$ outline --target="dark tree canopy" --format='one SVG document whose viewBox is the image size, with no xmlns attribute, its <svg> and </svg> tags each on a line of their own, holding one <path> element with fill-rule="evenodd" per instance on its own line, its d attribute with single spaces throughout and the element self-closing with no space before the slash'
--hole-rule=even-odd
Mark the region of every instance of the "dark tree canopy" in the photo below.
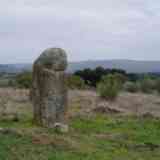
<svg viewBox="0 0 160 160">
<path fill-rule="evenodd" d="M 91 86 L 96 87 L 97 83 L 100 82 L 101 78 L 105 75 L 114 74 L 118 73 L 124 75 L 125 77 L 126 73 L 124 70 L 118 69 L 103 69 L 105 68 L 98 66 L 100 67 L 98 67 L 94 69 L 87 68 L 87 69 L 76 71 L 74 74 L 81 77 L 85 82 L 87 85 Z"/>
</svg>

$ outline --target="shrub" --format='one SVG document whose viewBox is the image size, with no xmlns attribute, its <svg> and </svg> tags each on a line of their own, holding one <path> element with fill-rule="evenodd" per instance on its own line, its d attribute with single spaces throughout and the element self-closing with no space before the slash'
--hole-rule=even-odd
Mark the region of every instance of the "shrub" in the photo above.
<svg viewBox="0 0 160 160">
<path fill-rule="evenodd" d="M 123 89 L 123 86 L 126 81 L 127 81 L 127 77 L 124 75 L 119 73 L 115 73 L 114 75 L 116 79 L 119 83 L 120 90 L 121 89 Z"/>
<path fill-rule="evenodd" d="M 159 94 L 160 92 L 160 79 L 159 77 L 156 81 L 156 86 L 155 88 Z"/>
<path fill-rule="evenodd" d="M 67 86 L 71 89 L 84 89 L 85 87 L 85 83 L 83 79 L 82 79 L 78 76 L 73 75 L 69 75 L 67 78 Z"/>
<path fill-rule="evenodd" d="M 101 97 L 111 100 L 113 100 L 117 97 L 120 90 L 120 84 L 118 79 L 117 81 L 117 77 L 115 75 L 111 74 L 107 76 L 103 76 L 101 81 L 98 83 L 97 87 L 97 91 Z"/>
<path fill-rule="evenodd" d="M 23 88 L 30 88 L 32 83 L 32 73 L 30 72 L 25 72 L 18 74 L 16 77 L 16 83 L 18 87 Z"/>
<path fill-rule="evenodd" d="M 151 93 L 155 88 L 155 80 L 152 80 L 150 77 L 146 76 L 145 75 L 144 80 L 143 78 L 140 82 L 140 88 L 142 92 L 147 93 Z"/>
<path fill-rule="evenodd" d="M 133 82 L 129 81 L 125 83 L 123 87 L 125 91 L 133 93 L 135 93 L 139 91 L 139 88 L 138 83 Z"/>
</svg>

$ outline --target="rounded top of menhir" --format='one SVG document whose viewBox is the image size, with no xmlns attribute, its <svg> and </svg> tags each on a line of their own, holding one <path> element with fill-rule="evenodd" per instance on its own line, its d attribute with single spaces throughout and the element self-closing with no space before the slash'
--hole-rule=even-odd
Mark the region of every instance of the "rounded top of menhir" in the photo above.
<svg viewBox="0 0 160 160">
<path fill-rule="evenodd" d="M 65 51 L 63 49 L 59 48 L 49 48 L 45 50 L 44 50 L 38 59 L 37 58 L 36 64 L 40 65 L 48 69 L 54 70 L 57 71 L 64 71 L 67 67 L 67 55 Z"/>
</svg>

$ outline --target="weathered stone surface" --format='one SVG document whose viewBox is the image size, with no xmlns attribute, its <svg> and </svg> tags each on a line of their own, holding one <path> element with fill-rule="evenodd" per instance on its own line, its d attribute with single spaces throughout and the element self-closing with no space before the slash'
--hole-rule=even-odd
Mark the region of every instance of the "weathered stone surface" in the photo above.
<svg viewBox="0 0 160 160">
<path fill-rule="evenodd" d="M 57 123 L 65 123 L 66 119 L 65 120 L 65 116 L 67 109 L 67 89 L 65 81 L 66 76 L 65 75 L 65 70 L 67 67 L 67 58 L 66 54 L 64 50 L 59 48 L 52 48 L 45 50 L 35 62 L 33 66 L 33 76 L 32 95 L 32 99 L 34 107 L 34 118 L 35 122 L 43 126 L 51 128 L 54 128 L 56 122 Z"/>
</svg>

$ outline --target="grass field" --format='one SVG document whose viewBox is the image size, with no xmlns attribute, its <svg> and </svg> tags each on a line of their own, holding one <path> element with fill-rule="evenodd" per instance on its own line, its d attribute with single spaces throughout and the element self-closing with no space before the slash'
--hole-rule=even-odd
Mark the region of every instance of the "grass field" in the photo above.
<svg viewBox="0 0 160 160">
<path fill-rule="evenodd" d="M 0 126 L 4 128 L 9 128 L 14 130 L 4 133 L 0 133 L 0 159 L 3 160 L 159 160 L 160 156 L 160 120 L 158 119 L 146 117 L 146 118 L 131 117 L 111 116 L 97 115 L 91 118 L 80 118 L 72 119 L 70 123 L 70 132 L 66 134 L 59 134 L 52 130 L 47 129 L 39 128 L 33 125 L 31 119 L 25 119 L 25 118 L 18 122 L 4 121 L 0 121 Z"/>
<path fill-rule="evenodd" d="M 27 98 L 28 92 L 21 90 L 17 90 L 17 91 L 9 89 L 6 90 L 2 89 L 0 93 L 0 100 L 3 98 L 6 105 L 5 109 L 6 115 L 0 117 L 0 160 L 160 160 L 160 119 L 150 115 L 125 115 L 117 113 L 100 113 L 88 114 L 88 108 L 94 108 L 94 102 L 92 105 L 92 100 L 88 101 L 91 97 L 93 100 L 93 96 L 90 96 L 88 92 L 81 94 L 78 92 L 70 94 L 69 123 L 70 128 L 69 132 L 65 134 L 57 133 L 56 130 L 43 128 L 36 126 L 32 123 L 32 108 L 30 103 Z M 11 118 L 6 118 L 8 113 L 14 113 L 18 113 L 19 121 Z M 155 109 L 158 107 L 158 98 L 154 97 L 155 99 L 151 104 L 157 103 Z M 147 105 L 147 113 L 149 107 Z M 129 108 L 129 103 L 127 103 L 128 106 Z M 126 101 L 127 97 L 125 97 Z"/>
</svg>

